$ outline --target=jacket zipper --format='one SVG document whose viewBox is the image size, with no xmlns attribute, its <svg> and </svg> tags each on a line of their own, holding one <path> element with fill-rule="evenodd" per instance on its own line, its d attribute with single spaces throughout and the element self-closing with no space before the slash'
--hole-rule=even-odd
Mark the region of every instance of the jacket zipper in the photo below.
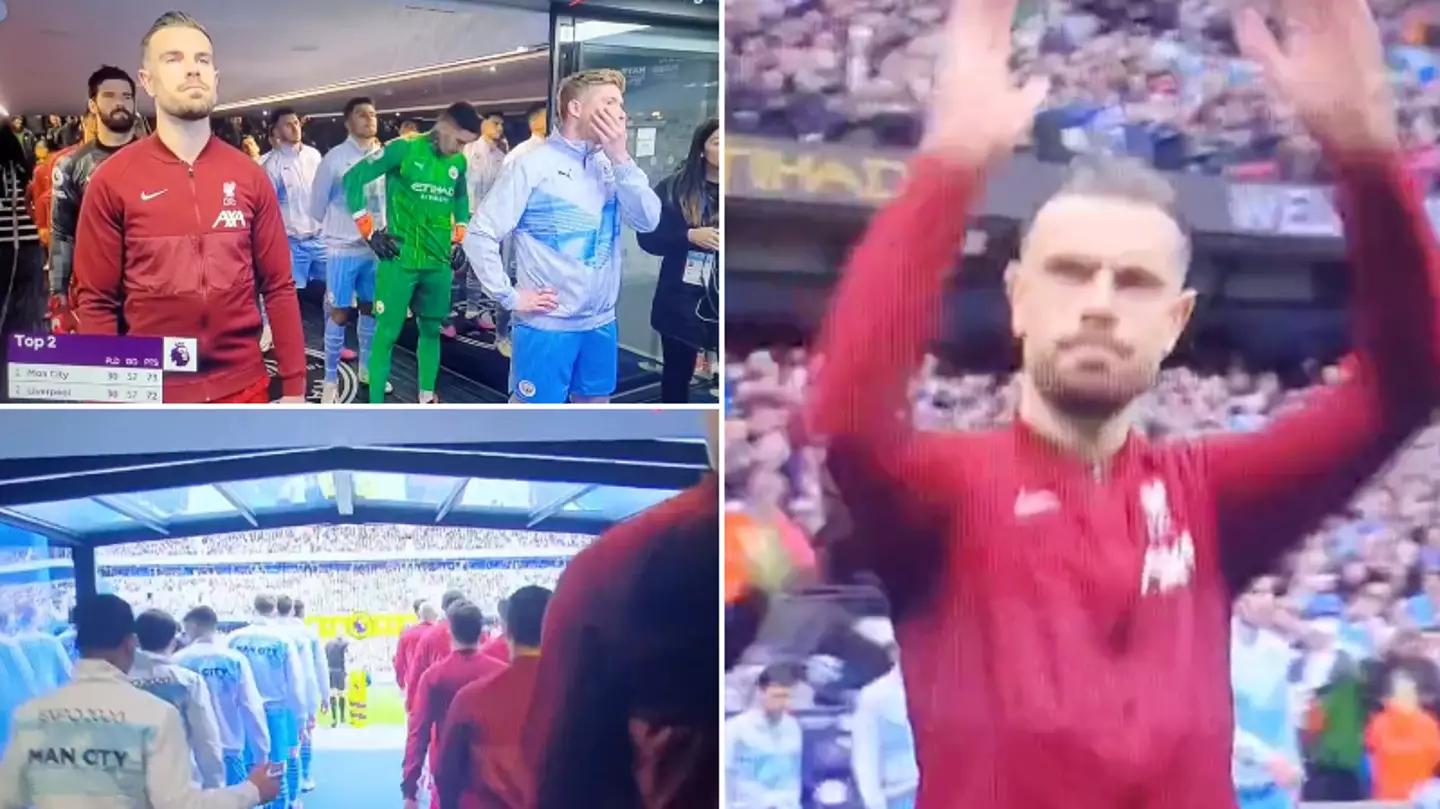
<svg viewBox="0 0 1440 809">
<path fill-rule="evenodd" d="M 204 252 L 202 248 L 203 230 L 203 223 L 198 202 L 198 191 L 196 186 L 194 164 L 187 164 L 187 173 L 192 204 L 197 226 L 196 234 L 192 238 L 193 245 L 197 256 L 197 264 L 201 273 L 202 317 L 208 312 L 208 275 L 206 271 Z M 211 401 L 209 386 L 207 382 L 203 396 L 207 403 Z"/>
</svg>

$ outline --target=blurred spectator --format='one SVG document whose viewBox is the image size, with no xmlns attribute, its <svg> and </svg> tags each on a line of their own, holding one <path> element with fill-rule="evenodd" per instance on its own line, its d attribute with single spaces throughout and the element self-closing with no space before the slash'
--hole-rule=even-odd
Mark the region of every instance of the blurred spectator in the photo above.
<svg viewBox="0 0 1440 809">
<path fill-rule="evenodd" d="M 1013 27 L 1015 72 L 1022 75 L 1046 74 L 1051 80 L 1051 98 L 1035 122 L 1033 150 L 1041 160 L 1063 161 L 1080 152 L 1121 152 L 1148 159 L 1163 169 L 1227 175 L 1249 180 L 1325 181 L 1327 175 L 1315 142 L 1301 132 L 1286 112 L 1268 105 L 1254 65 L 1238 57 L 1230 24 L 1231 4 L 1210 0 L 1029 0 L 1022 2 Z M 727 114 L 731 133 L 851 143 L 860 146 L 912 147 L 920 140 L 922 108 L 930 91 L 948 0 L 728 0 L 726 7 Z M 1435 3 L 1408 0 L 1374 0 L 1413 167 L 1431 185 L 1440 169 L 1435 116 L 1440 104 L 1440 68 Z"/>
<path fill-rule="evenodd" d="M 1407 801 L 1434 773 L 1440 762 L 1440 723 L 1421 706 L 1416 684 L 1406 673 L 1396 671 L 1390 678 L 1390 693 L 1385 705 L 1370 721 L 1366 729 L 1366 744 L 1373 757 L 1376 783 L 1373 798 L 1383 801 Z"/>
</svg>

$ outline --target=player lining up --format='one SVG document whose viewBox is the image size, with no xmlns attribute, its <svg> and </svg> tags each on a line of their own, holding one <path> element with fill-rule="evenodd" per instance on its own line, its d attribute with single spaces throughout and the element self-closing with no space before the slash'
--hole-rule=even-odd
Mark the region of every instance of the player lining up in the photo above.
<svg viewBox="0 0 1440 809">
<path fill-rule="evenodd" d="M 517 318 L 511 330 L 511 401 L 524 403 L 605 402 L 614 393 L 618 371 L 618 335 L 615 310 L 621 285 L 622 253 L 619 243 L 622 222 L 641 232 L 651 232 L 658 224 L 662 207 L 646 176 L 630 156 L 623 99 L 626 79 L 616 70 L 591 70 L 573 74 L 562 81 L 557 95 L 561 119 L 559 131 L 505 167 L 477 210 L 463 244 L 465 255 L 486 293 Z M 514 256 L 517 282 L 511 282 L 501 257 L 501 244 L 508 238 Z"/>
<path fill-rule="evenodd" d="M 1337 193 L 1352 263 L 1353 351 L 1342 378 L 1258 432 L 1220 435 L 1188 443 L 1152 444 L 1134 431 L 1134 402 L 1149 389 L 1194 311 L 1195 293 L 1183 287 L 1191 248 L 1167 182 L 1143 165 L 1107 162 L 1079 167 L 1029 223 L 1006 279 L 1014 332 L 1022 346 L 1021 396 L 1015 425 L 983 433 L 922 433 L 905 420 L 907 383 L 940 330 L 941 304 L 988 168 L 1011 155 L 1048 91 L 1041 79 L 1017 88 L 1008 69 L 1016 0 L 955 0 L 927 134 L 901 195 L 874 218 L 841 279 L 819 346 L 825 361 L 806 422 L 827 443 L 829 468 L 854 524 L 850 541 L 892 599 L 920 770 L 919 809 L 1024 807 L 1210 809 L 1235 805 L 1231 753 L 1235 728 L 1227 657 L 1233 596 L 1342 504 L 1432 415 L 1440 397 L 1440 262 L 1421 194 L 1406 170 L 1378 32 L 1366 0 L 1279 0 L 1283 47 L 1252 6 L 1235 17 L 1236 41 L 1323 148 L 1339 178 Z"/>
<path fill-rule="evenodd" d="M 458 102 L 445 109 L 428 136 L 395 139 L 345 172 L 343 183 L 347 205 L 358 230 L 379 259 L 375 299 L 376 334 L 370 357 L 370 402 L 382 403 L 390 372 L 393 349 L 405 324 L 407 309 L 414 312 L 417 332 L 418 402 L 434 403 L 440 358 L 440 332 L 451 309 L 452 278 L 469 210 L 466 176 L 467 162 L 462 150 L 481 134 L 481 119 L 469 104 Z M 378 227 L 374 216 L 367 206 L 366 186 L 385 177 L 385 227 Z"/>
<path fill-rule="evenodd" d="M 253 160 L 213 135 L 209 121 L 216 102 L 217 73 L 212 42 L 201 23 L 183 12 L 169 12 L 157 19 L 143 38 L 140 83 L 156 101 L 157 132 L 108 158 L 104 171 L 95 173 L 85 194 L 76 237 L 73 274 L 74 312 L 79 333 L 197 338 L 197 372 L 165 375 L 164 402 L 268 403 L 270 377 L 260 350 L 261 316 L 258 301 L 262 297 L 272 325 L 284 403 L 304 401 L 304 342 L 284 228 L 270 181 Z"/>
<path fill-rule="evenodd" d="M 342 178 L 356 164 L 381 150 L 377 135 L 378 116 L 373 102 L 365 96 L 348 100 L 343 111 L 348 138 L 325 154 L 315 174 L 309 205 L 311 216 L 321 222 L 326 254 L 326 310 L 328 314 L 324 329 L 324 375 L 321 400 L 324 405 L 338 401 L 338 370 L 344 350 L 346 326 L 357 309 L 358 373 L 360 385 L 369 385 L 369 363 L 375 331 L 374 304 L 376 288 L 377 258 L 361 235 L 348 206 Z M 364 186 L 365 208 L 379 228 L 384 228 L 384 177 Z M 393 387 L 387 382 L 383 391 L 390 393 Z"/>
<path fill-rule="evenodd" d="M 226 784 L 232 786 L 243 781 L 249 767 L 256 763 L 269 761 L 271 742 L 262 700 L 250 662 L 244 655 L 226 646 L 218 636 L 218 616 L 209 606 L 199 606 L 190 610 L 183 618 L 184 630 L 191 643 L 174 655 L 176 663 L 205 678 L 218 726 Z M 246 750 L 254 751 L 256 760 L 247 760 Z"/>
<path fill-rule="evenodd" d="M 324 280 L 326 276 L 324 245 L 320 238 L 320 221 L 311 216 L 309 209 L 312 186 L 321 160 L 318 150 L 302 142 L 302 120 L 293 108 L 282 107 L 277 109 L 271 119 L 269 132 L 271 149 L 257 161 L 273 185 L 285 230 L 291 258 L 291 270 L 297 291 L 305 289 L 311 280 Z M 262 328 L 261 349 L 268 352 L 273 341 L 267 317 Z M 263 317 L 265 312 L 263 301 L 260 305 Z"/>
<path fill-rule="evenodd" d="M 143 612 L 137 617 L 135 630 L 140 647 L 128 675 L 135 685 L 172 705 L 179 712 L 201 786 L 207 789 L 228 785 L 217 720 L 211 695 L 205 678 L 172 660 L 180 627 L 173 617 L 161 610 L 151 609 Z"/>
<path fill-rule="evenodd" d="M 134 80 L 124 70 L 106 65 L 92 73 L 87 83 L 89 92 L 88 111 L 96 123 L 94 139 L 57 155 L 52 173 L 49 199 L 51 229 L 49 282 L 51 295 L 49 317 L 54 332 L 69 332 L 75 329 L 69 313 L 75 240 L 85 192 L 94 173 L 106 159 L 138 138 Z"/>
<path fill-rule="evenodd" d="M 269 809 L 293 809 L 299 797 L 298 785 L 300 730 L 302 719 L 307 713 L 310 686 L 306 684 L 302 659 L 291 630 L 277 623 L 275 599 L 268 595 L 257 595 L 254 600 L 254 613 L 251 623 L 230 634 L 228 640 L 230 648 L 242 654 L 249 662 L 261 697 L 270 742 L 269 761 L 285 765 L 284 789 Z M 251 761 L 260 761 L 261 750 L 246 751 Z"/>
</svg>

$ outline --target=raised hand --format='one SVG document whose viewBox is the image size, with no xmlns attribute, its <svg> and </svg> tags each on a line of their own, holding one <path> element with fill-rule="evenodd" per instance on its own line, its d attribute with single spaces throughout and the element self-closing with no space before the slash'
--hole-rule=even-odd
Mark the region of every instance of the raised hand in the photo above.
<svg viewBox="0 0 1440 809">
<path fill-rule="evenodd" d="M 921 146 L 921 150 L 959 164 L 981 167 L 1011 154 L 1032 125 L 1035 114 L 1049 90 L 1048 78 L 1032 78 L 1018 87 L 1008 68 L 1012 50 L 1011 27 L 1018 0 L 954 0 L 949 15 L 942 59 L 930 104 L 927 132 Z"/>
<path fill-rule="evenodd" d="M 1237 11 L 1234 23 L 1237 43 L 1243 55 L 1260 65 L 1273 92 L 1290 105 L 1312 136 L 1333 153 L 1346 154 L 1395 151 L 1400 147 L 1395 105 L 1389 82 L 1379 32 L 1367 0 L 1277 0 L 1284 42 L 1277 40 L 1258 11 L 1248 7 Z"/>
<path fill-rule="evenodd" d="M 628 133 L 622 112 L 617 112 L 602 106 L 593 113 L 591 123 L 596 140 L 613 163 L 620 164 L 627 162 L 630 158 L 628 151 Z"/>
</svg>

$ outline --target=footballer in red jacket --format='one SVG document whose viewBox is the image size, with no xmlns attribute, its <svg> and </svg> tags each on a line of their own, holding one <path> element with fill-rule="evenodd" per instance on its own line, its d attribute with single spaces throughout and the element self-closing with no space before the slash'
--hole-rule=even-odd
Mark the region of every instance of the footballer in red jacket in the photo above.
<svg viewBox="0 0 1440 809">
<path fill-rule="evenodd" d="M 456 693 L 469 684 L 488 681 L 506 669 L 505 664 L 479 654 L 478 647 L 484 624 L 482 609 L 471 603 L 463 601 L 453 605 L 447 613 L 448 631 L 451 637 L 452 651 L 418 677 L 408 697 L 407 735 L 401 786 L 405 809 L 415 809 L 423 769 L 428 759 L 433 774 L 439 757 L 436 742 Z M 431 791 L 432 806 L 439 807 L 438 792 Z"/>
<path fill-rule="evenodd" d="M 452 640 L 448 620 L 448 612 L 450 608 L 467 600 L 462 592 L 452 590 L 444 593 L 441 599 L 441 618 L 423 629 L 419 634 L 406 661 L 407 669 L 404 685 L 407 712 L 412 708 L 416 684 L 428 669 L 448 656 L 452 649 Z"/>
<path fill-rule="evenodd" d="M 304 401 L 305 349 L 287 242 L 273 186 L 255 161 L 211 134 L 209 116 L 216 102 L 216 73 L 212 41 L 200 23 L 181 11 L 160 16 L 142 41 L 141 83 L 157 104 L 157 133 L 112 156 L 92 178 L 81 209 L 72 272 L 74 314 L 78 333 L 196 338 L 198 342 L 198 370 L 194 373 L 166 373 L 163 396 L 166 403 L 263 403 L 268 401 L 269 375 L 260 347 L 262 318 L 257 299 L 262 298 L 270 318 L 284 401 Z"/>
<path fill-rule="evenodd" d="M 1353 352 L 1343 378 L 1256 432 L 1218 435 L 1191 442 L 1151 443 L 1134 430 L 1135 402 L 1148 391 L 1191 316 L 1196 294 L 1184 286 L 1191 248 L 1167 180 L 1141 164 L 1101 160 L 1079 166 L 1028 224 L 1006 279 L 1014 333 L 1023 347 L 1018 418 L 1008 429 L 965 433 L 918 433 L 904 420 L 908 382 L 939 333 L 941 306 L 988 168 L 1010 156 L 1048 91 L 1041 80 L 1017 86 L 1008 71 L 1015 0 L 955 0 L 927 133 L 902 193 L 873 220 L 841 278 L 819 347 L 824 359 L 807 423 L 827 442 L 829 468 L 855 525 L 850 540 L 882 581 L 892 602 L 920 771 L 918 809 L 1224 809 L 1237 805 L 1230 769 L 1234 727 L 1228 659 L 1231 603 L 1245 581 L 1268 569 L 1352 495 L 1433 413 L 1440 400 L 1440 261 L 1421 191 L 1406 171 L 1379 36 L 1366 0 L 1280 0 L 1282 46 L 1252 4 L 1241 4 L 1234 26 L 1242 50 L 1321 145 L 1337 175 L 1336 199 L 1350 251 Z"/>
<path fill-rule="evenodd" d="M 493 678 L 465 685 L 455 696 L 438 736 L 434 770 L 435 791 L 440 809 L 529 809 L 535 790 L 535 780 L 524 752 L 523 740 L 538 671 L 543 621 L 552 593 L 544 587 L 528 586 L 520 588 L 508 599 L 504 624 L 507 666 Z"/>
<path fill-rule="evenodd" d="M 397 684 L 404 690 L 408 685 L 409 667 L 414 651 L 420 640 L 434 624 L 439 616 L 438 608 L 423 599 L 416 599 L 413 606 L 420 622 L 407 626 L 398 637 L 393 663 Z"/>
</svg>

